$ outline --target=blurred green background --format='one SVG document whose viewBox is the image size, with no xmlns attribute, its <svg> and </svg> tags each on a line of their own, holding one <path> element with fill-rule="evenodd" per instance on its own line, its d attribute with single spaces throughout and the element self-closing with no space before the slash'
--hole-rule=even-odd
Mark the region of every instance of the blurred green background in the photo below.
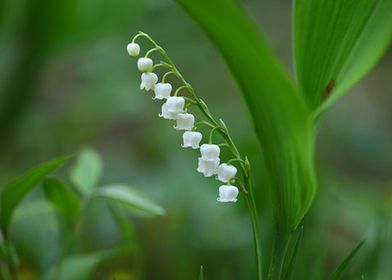
<svg viewBox="0 0 392 280">
<path fill-rule="evenodd" d="M 197 279 L 200 265 L 204 266 L 206 279 L 252 279 L 255 272 L 251 227 L 244 201 L 229 205 L 216 203 L 218 182 L 197 174 L 197 152 L 181 149 L 181 134 L 173 130 L 171 124 L 158 118 L 160 103 L 151 100 L 151 94 L 139 90 L 140 75 L 136 68 L 136 61 L 127 55 L 125 47 L 139 29 L 147 32 L 164 47 L 198 93 L 208 103 L 213 114 L 224 119 L 242 153 L 248 155 L 253 165 L 257 204 L 260 211 L 265 254 L 270 250 L 270 229 L 268 195 L 263 185 L 258 146 L 247 111 L 236 86 L 221 57 L 200 29 L 174 1 L 68 0 L 1 0 L 0 8 L 0 184 L 4 183 L 38 163 L 64 153 L 75 153 L 84 146 L 94 146 L 104 158 L 104 172 L 100 185 L 115 182 L 129 183 L 152 198 L 167 210 L 166 216 L 148 219 L 129 217 L 134 233 L 134 249 L 126 254 L 106 261 L 96 268 L 90 279 Z M 388 262 L 392 256 L 392 109 L 392 89 L 390 80 L 392 71 L 392 50 L 390 50 L 374 71 L 324 115 L 319 125 L 316 158 L 320 186 L 314 204 L 304 221 L 305 234 L 296 271 L 298 277 L 321 274 L 334 268 L 362 238 L 368 241 L 350 271 L 359 275 L 366 269 L 368 279 L 389 279 L 392 269 Z M 36 279 L 54 263 L 59 252 L 59 230 L 53 211 L 44 211 L 12 223 L 12 233 L 21 261 L 21 279 Z M 291 0 L 246 0 L 241 3 L 266 35 L 282 62 L 291 70 Z M 111 247 L 121 242 L 121 235 L 104 205 L 97 202 L 90 205 L 75 249 L 75 253 L 87 253 Z M 42 191 L 38 188 L 25 199 L 24 204 L 42 200 Z M 69 170 L 63 168 L 61 175 L 66 178 Z"/>
</svg>

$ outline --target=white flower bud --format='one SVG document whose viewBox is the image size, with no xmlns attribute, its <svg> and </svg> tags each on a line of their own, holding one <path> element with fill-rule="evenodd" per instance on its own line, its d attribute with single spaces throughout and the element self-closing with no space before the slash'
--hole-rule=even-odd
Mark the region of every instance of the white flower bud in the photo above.
<svg viewBox="0 0 392 280">
<path fill-rule="evenodd" d="M 197 171 L 201 173 L 206 177 L 208 177 L 212 176 L 216 174 L 217 166 L 218 168 L 220 160 L 219 158 L 215 159 L 204 159 L 200 157 L 198 161 L 198 166 Z"/>
<path fill-rule="evenodd" d="M 237 201 L 237 197 L 239 193 L 239 191 L 237 187 L 230 185 L 221 185 L 219 189 L 219 196 L 217 199 L 218 202 L 235 202 Z"/>
<path fill-rule="evenodd" d="M 222 182 L 227 183 L 235 176 L 237 172 L 237 168 L 235 166 L 226 164 L 225 162 L 218 167 L 217 172 L 218 180 L 220 180 Z"/>
<path fill-rule="evenodd" d="M 194 123 L 195 119 L 193 115 L 192 114 L 184 113 L 178 113 L 176 117 L 176 125 L 174 128 L 178 130 L 192 130 Z"/>
<path fill-rule="evenodd" d="M 174 97 L 169 97 L 166 102 L 168 112 L 169 112 L 176 115 L 183 112 L 184 110 L 185 103 L 185 99 L 182 97 L 172 96 Z"/>
<path fill-rule="evenodd" d="M 204 144 L 200 146 L 201 157 L 204 159 L 210 160 L 213 159 L 219 159 L 220 149 L 218 145 L 212 144 Z"/>
<path fill-rule="evenodd" d="M 170 96 L 172 89 L 172 88 L 171 84 L 167 83 L 157 83 L 154 90 L 155 94 L 155 98 L 153 99 L 157 99 L 161 100 L 164 99 L 168 99 Z"/>
<path fill-rule="evenodd" d="M 190 147 L 194 149 L 200 148 L 199 147 L 199 145 L 202 139 L 202 135 L 200 132 L 194 131 L 185 131 L 183 134 L 183 142 L 182 147 Z"/>
<path fill-rule="evenodd" d="M 152 71 L 153 63 L 152 59 L 143 57 L 142 57 L 138 59 L 137 64 L 138 69 L 142 72 L 150 72 Z"/>
<path fill-rule="evenodd" d="M 141 83 L 140 88 L 141 90 L 146 89 L 144 90 L 148 91 L 154 88 L 158 80 L 158 76 L 154 73 L 150 72 L 152 73 L 143 73 L 141 76 Z"/>
<path fill-rule="evenodd" d="M 127 46 L 127 51 L 129 55 L 133 57 L 137 57 L 139 55 L 140 51 L 140 46 L 138 44 L 134 43 L 129 43 Z"/>
</svg>

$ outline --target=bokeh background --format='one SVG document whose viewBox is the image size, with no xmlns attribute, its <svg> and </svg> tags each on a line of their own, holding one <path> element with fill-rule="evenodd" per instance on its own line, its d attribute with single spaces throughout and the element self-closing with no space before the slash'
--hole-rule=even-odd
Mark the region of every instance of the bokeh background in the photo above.
<svg viewBox="0 0 392 280">
<path fill-rule="evenodd" d="M 200 265 L 204 266 L 206 279 L 252 279 L 255 273 L 251 228 L 245 203 L 225 205 L 216 203 L 218 182 L 197 174 L 197 152 L 181 149 L 181 134 L 172 129 L 172 124 L 158 118 L 161 103 L 151 100 L 151 94 L 139 90 L 139 75 L 134 60 L 127 55 L 125 46 L 140 29 L 147 32 L 164 47 L 198 93 L 208 103 L 213 114 L 224 119 L 242 153 L 248 155 L 252 162 L 258 207 L 260 211 L 265 254 L 269 252 L 271 228 L 270 224 L 268 194 L 264 186 L 258 146 L 247 111 L 238 89 L 221 57 L 198 26 L 175 2 L 167 0 L 123 0 L 1 0 L 0 9 L 0 183 L 4 183 L 36 164 L 65 153 L 75 153 L 84 146 L 92 146 L 100 152 L 104 160 L 104 172 L 100 185 L 116 182 L 128 183 L 148 195 L 166 209 L 167 213 L 164 217 L 149 218 L 128 216 L 134 235 L 135 248 L 123 256 L 106 260 L 95 269 L 91 279 L 197 279 Z M 316 159 L 319 182 L 319 189 L 312 207 L 304 222 L 305 236 L 296 270 L 297 277 L 323 274 L 333 269 L 360 240 L 366 238 L 367 242 L 350 270 L 358 276 L 366 269 L 367 279 L 387 279 L 392 273 L 390 262 L 392 251 L 390 222 L 392 214 L 392 48 L 375 69 L 322 117 L 318 130 Z M 33 213 L 12 223 L 12 235 L 20 258 L 22 279 L 37 279 L 55 262 L 59 252 L 59 230 L 54 211 Z M 283 63 L 292 73 L 291 36 L 291 0 L 246 0 L 241 3 L 263 31 Z M 104 205 L 97 202 L 89 205 L 74 253 L 85 253 L 98 251 L 122 242 L 120 233 Z M 23 203 L 43 200 L 42 190 L 38 187 Z M 66 179 L 69 172 L 66 166 L 59 174 Z M 143 51 L 148 46 L 142 42 Z"/>
</svg>

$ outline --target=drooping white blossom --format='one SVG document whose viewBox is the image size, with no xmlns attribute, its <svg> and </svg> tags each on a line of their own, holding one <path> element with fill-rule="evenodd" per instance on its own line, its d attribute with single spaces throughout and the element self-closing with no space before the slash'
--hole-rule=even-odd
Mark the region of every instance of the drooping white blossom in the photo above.
<svg viewBox="0 0 392 280">
<path fill-rule="evenodd" d="M 200 148 L 201 156 L 203 159 L 210 160 L 219 159 L 220 151 L 220 149 L 218 145 L 212 144 L 202 144 Z"/>
<path fill-rule="evenodd" d="M 174 97 L 169 97 L 166 102 L 168 112 L 173 114 L 176 115 L 184 112 L 185 101 L 186 100 L 182 97 L 172 96 Z"/>
<path fill-rule="evenodd" d="M 213 159 L 205 159 L 201 157 L 200 157 L 198 161 L 198 166 L 197 171 L 201 173 L 206 177 L 209 177 L 215 175 L 217 171 L 218 165 L 219 167 L 220 160 L 219 158 Z"/>
<path fill-rule="evenodd" d="M 193 127 L 195 119 L 193 115 L 192 114 L 184 113 L 178 113 L 176 117 L 176 125 L 174 128 L 178 130 L 188 130 L 188 131 L 193 129 Z"/>
<path fill-rule="evenodd" d="M 217 170 L 217 174 L 218 180 L 222 182 L 227 183 L 235 176 L 237 172 L 237 168 L 235 166 L 226 164 L 227 163 L 224 163 L 220 165 Z"/>
<path fill-rule="evenodd" d="M 129 55 L 133 57 L 137 57 L 139 55 L 140 51 L 140 46 L 136 43 L 129 43 L 127 46 L 127 51 Z"/>
<path fill-rule="evenodd" d="M 161 117 L 165 119 L 171 120 L 175 120 L 177 115 L 178 114 L 174 114 L 168 111 L 168 107 L 167 103 L 163 103 L 161 107 L 161 114 L 160 112 L 159 117 Z"/>
<path fill-rule="evenodd" d="M 138 69 L 142 72 L 150 72 L 152 71 L 153 63 L 152 59 L 144 57 L 142 57 L 138 59 L 137 64 Z"/>
<path fill-rule="evenodd" d="M 185 147 L 190 147 L 194 149 L 195 149 L 199 148 L 199 145 L 202 139 L 202 135 L 200 132 L 196 131 L 185 131 L 183 134 L 183 142 L 182 147 L 187 148 Z"/>
<path fill-rule="evenodd" d="M 217 199 L 218 202 L 235 202 L 237 201 L 237 197 L 239 193 L 239 191 L 237 187 L 230 185 L 221 185 L 219 189 L 219 196 Z"/>
<path fill-rule="evenodd" d="M 154 88 L 158 80 L 158 76 L 154 73 L 150 72 L 152 73 L 143 73 L 141 76 L 141 81 L 140 88 L 141 90 L 146 89 L 144 90 L 148 91 Z"/>
<path fill-rule="evenodd" d="M 172 87 L 170 83 L 157 83 L 154 90 L 155 94 L 155 98 L 153 99 L 157 99 L 161 100 L 164 99 L 168 99 L 170 96 L 172 89 Z"/>
</svg>

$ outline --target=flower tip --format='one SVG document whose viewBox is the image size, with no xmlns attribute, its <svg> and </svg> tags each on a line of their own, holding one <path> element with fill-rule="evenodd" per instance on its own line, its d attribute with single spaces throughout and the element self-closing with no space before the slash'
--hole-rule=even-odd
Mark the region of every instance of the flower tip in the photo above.
<svg viewBox="0 0 392 280">
<path fill-rule="evenodd" d="M 139 55 L 140 51 L 140 46 L 136 43 L 129 43 L 127 46 L 127 50 L 128 54 L 132 57 L 137 57 Z"/>
</svg>

